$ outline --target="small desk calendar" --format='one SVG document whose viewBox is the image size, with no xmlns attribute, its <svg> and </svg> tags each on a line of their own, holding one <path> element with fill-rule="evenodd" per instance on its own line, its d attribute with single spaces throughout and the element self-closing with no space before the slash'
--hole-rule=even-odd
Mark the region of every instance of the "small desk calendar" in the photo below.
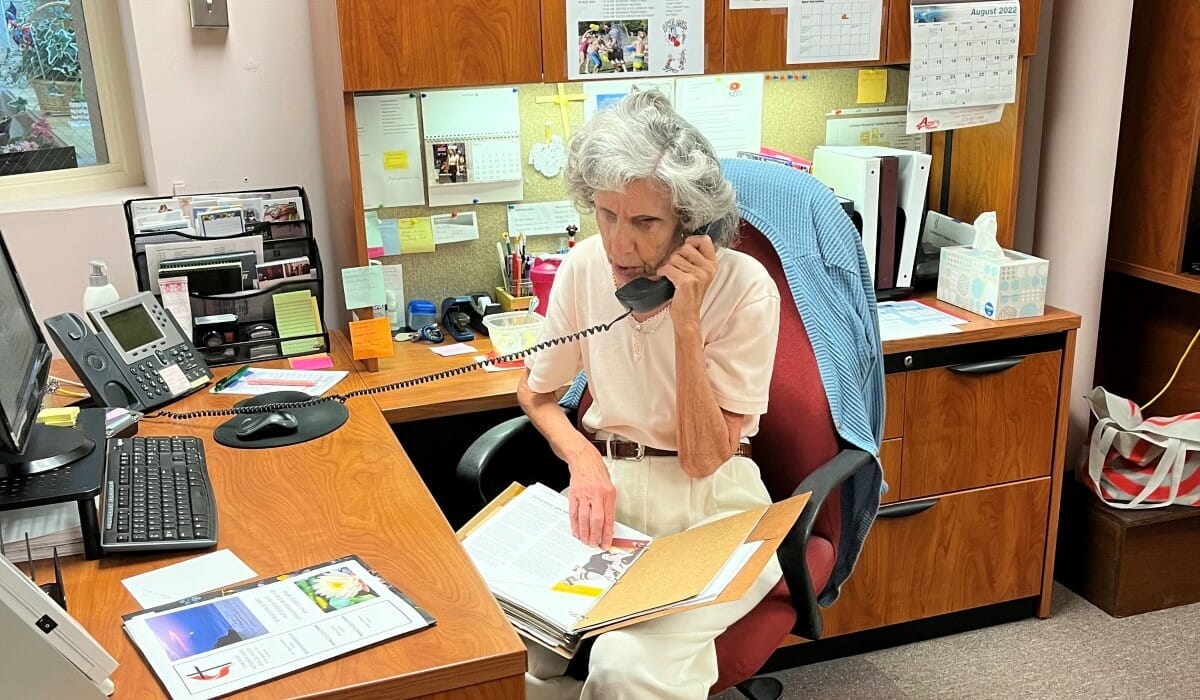
<svg viewBox="0 0 1200 700">
<path fill-rule="evenodd" d="M 985 2 L 948 3 L 911 6 L 911 45 L 909 107 L 911 111 L 1003 104 L 1015 102 L 1020 19 L 1019 0 L 994 0 Z"/>
<path fill-rule="evenodd" d="M 523 199 L 519 104 L 516 86 L 432 91 L 420 93 L 426 155 L 425 160 L 429 207 L 493 202 L 516 201 Z"/>
</svg>

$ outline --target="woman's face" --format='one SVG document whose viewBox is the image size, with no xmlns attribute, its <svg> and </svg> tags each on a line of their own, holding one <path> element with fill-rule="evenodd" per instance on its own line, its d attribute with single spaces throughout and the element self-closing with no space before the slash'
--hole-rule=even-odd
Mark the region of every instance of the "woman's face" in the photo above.
<svg viewBox="0 0 1200 700">
<path fill-rule="evenodd" d="M 678 217 L 672 204 L 669 190 L 660 182 L 653 180 L 636 180 L 627 184 L 623 191 L 597 191 L 594 196 L 595 214 L 603 245 L 611 266 L 616 285 L 621 287 L 638 277 L 658 278 L 657 270 L 680 244 Z"/>
</svg>

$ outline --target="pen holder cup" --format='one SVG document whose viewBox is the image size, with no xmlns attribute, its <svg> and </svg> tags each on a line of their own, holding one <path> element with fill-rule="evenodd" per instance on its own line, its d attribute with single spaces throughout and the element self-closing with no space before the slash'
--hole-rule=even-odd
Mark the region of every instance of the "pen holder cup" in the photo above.
<svg viewBox="0 0 1200 700">
<path fill-rule="evenodd" d="M 521 280 L 517 294 L 513 294 L 511 282 L 507 280 L 504 286 L 496 286 L 496 300 L 505 312 L 527 310 L 533 297 L 532 282 L 528 280 Z"/>
<path fill-rule="evenodd" d="M 490 339 L 496 352 L 501 355 L 516 353 L 534 346 L 539 340 L 545 318 L 536 312 L 516 311 L 487 315 L 482 319 L 488 330 Z"/>
</svg>

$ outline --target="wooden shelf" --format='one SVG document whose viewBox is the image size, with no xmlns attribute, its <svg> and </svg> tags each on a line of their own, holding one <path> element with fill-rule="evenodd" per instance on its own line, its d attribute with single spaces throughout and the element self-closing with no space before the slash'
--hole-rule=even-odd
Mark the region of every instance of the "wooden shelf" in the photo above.
<svg viewBox="0 0 1200 700">
<path fill-rule="evenodd" d="M 1109 259 L 1107 263 L 1107 269 L 1111 271 L 1181 290 L 1195 294 L 1200 294 L 1200 276 L 1195 276 L 1182 273 L 1171 273 L 1119 260 Z"/>
</svg>

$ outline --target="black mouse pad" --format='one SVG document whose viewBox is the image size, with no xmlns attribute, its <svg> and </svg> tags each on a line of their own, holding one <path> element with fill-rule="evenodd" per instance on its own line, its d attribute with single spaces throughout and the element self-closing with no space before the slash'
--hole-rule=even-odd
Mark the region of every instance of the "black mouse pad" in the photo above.
<svg viewBox="0 0 1200 700">
<path fill-rule="evenodd" d="M 297 408 L 283 409 L 297 418 L 298 427 L 294 433 L 248 440 L 239 438 L 236 433 L 242 423 L 256 414 L 235 416 L 214 430 L 214 439 L 220 444 L 231 447 L 249 449 L 279 447 L 303 443 L 334 431 L 348 420 L 349 412 L 344 404 L 331 400 Z M 306 401 L 314 397 L 298 391 L 280 391 L 256 396 L 234 405 L 238 407 Z"/>
</svg>

